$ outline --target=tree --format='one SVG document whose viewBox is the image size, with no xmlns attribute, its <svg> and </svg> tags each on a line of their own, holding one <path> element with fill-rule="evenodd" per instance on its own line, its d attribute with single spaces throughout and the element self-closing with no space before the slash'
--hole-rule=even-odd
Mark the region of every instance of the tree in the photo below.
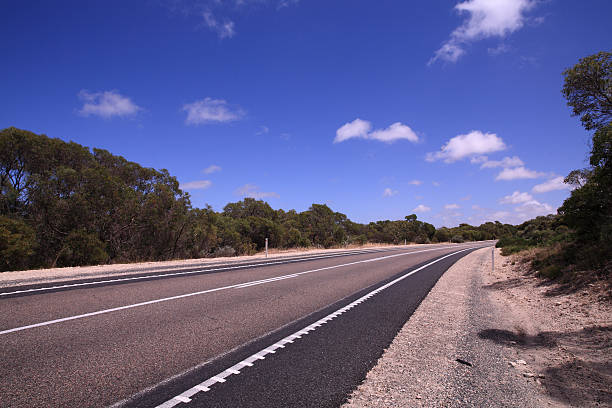
<svg viewBox="0 0 612 408">
<path fill-rule="evenodd" d="M 564 222 L 575 231 L 579 239 L 586 241 L 598 241 L 607 246 L 612 237 L 612 125 L 599 129 L 594 135 L 590 159 L 591 169 L 571 172 L 565 181 L 579 188 L 574 189 L 569 198 L 565 200 L 558 212 L 563 215 Z"/>
<path fill-rule="evenodd" d="M 612 250 L 612 81 L 612 53 L 601 52 L 582 59 L 573 67 L 563 72 L 566 77 L 563 92 L 573 110 L 574 115 L 579 115 L 586 130 L 595 130 L 592 140 L 592 147 L 589 160 L 590 168 L 581 170 L 574 170 L 566 177 L 565 182 L 575 187 L 558 211 L 563 221 L 575 233 L 575 247 L 573 253 L 590 260 L 583 262 L 588 267 L 601 265 L 609 260 L 609 255 Z"/>
<path fill-rule="evenodd" d="M 567 104 L 573 108 L 573 115 L 580 117 L 584 127 L 588 130 L 594 130 L 605 126 L 612 121 L 612 52 L 600 52 L 599 53 L 580 59 L 579 63 L 563 72 L 565 81 L 562 92 L 567 100 Z"/>
<path fill-rule="evenodd" d="M 12 219 L 4 216 L 0 216 L 0 271 L 23 269 L 31 266 L 29 261 L 36 247 L 36 242 L 34 230 L 27 225 L 24 221 L 17 219 Z"/>
</svg>

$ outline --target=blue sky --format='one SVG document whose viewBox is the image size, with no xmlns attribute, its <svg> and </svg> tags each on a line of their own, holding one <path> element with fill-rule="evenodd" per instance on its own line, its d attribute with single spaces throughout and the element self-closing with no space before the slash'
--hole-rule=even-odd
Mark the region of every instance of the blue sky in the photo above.
<svg viewBox="0 0 612 408">
<path fill-rule="evenodd" d="M 275 208 L 306 210 L 311 203 L 325 203 L 359 222 L 401 218 L 414 212 L 422 219 L 438 226 L 499 220 L 514 223 L 556 210 L 570 192 L 560 179 L 573 169 L 585 167 L 590 135 L 582 129 L 561 96 L 562 71 L 580 58 L 610 48 L 612 3 L 606 0 L 575 1 L 495 0 L 405 1 L 371 0 L 229 0 L 61 1 L 24 1 L 2 3 L 0 86 L 0 128 L 13 126 L 107 150 L 148 167 L 167 168 L 191 195 L 194 206 L 212 205 L 216 210 L 245 196 L 265 199 Z"/>
</svg>

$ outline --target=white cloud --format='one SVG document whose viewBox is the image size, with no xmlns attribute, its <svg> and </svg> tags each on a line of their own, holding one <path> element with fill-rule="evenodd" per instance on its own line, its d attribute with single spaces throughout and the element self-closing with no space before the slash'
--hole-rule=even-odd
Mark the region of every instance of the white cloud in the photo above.
<svg viewBox="0 0 612 408">
<path fill-rule="evenodd" d="M 407 140 L 415 143 L 419 141 L 419 139 L 417 135 L 409 126 L 405 125 L 400 122 L 396 122 L 387 128 L 386 129 L 376 130 L 368 135 L 368 138 L 388 143 L 391 143 L 398 140 Z"/>
<path fill-rule="evenodd" d="M 351 138 L 366 138 L 372 126 L 370 122 L 362 120 L 358 118 L 353 121 L 345 124 L 336 131 L 336 136 L 333 143 L 338 143 L 342 142 Z"/>
<path fill-rule="evenodd" d="M 564 183 L 564 178 L 560 176 L 549 180 L 541 184 L 539 184 L 533 187 L 532 192 L 537 193 L 543 193 L 558 190 L 570 190 L 571 186 Z"/>
<path fill-rule="evenodd" d="M 448 42 L 443 44 L 441 48 L 437 50 L 433 57 L 429 60 L 428 65 L 435 63 L 436 61 L 440 59 L 451 62 L 456 62 L 461 56 L 465 54 L 465 51 L 460 45 Z"/>
<path fill-rule="evenodd" d="M 254 134 L 257 136 L 263 135 L 269 133 L 269 128 L 266 126 L 261 126 L 259 131 L 258 131 Z"/>
<path fill-rule="evenodd" d="M 194 181 L 180 184 L 180 189 L 185 190 L 201 190 L 209 188 L 212 184 L 212 182 L 208 180 L 197 180 L 199 181 Z"/>
<path fill-rule="evenodd" d="M 480 164 L 486 162 L 487 162 L 488 158 L 487 156 L 475 156 L 470 159 L 470 163 L 475 164 Z"/>
<path fill-rule="evenodd" d="M 535 217 L 543 215 L 547 215 L 555 212 L 554 208 L 549 205 L 550 204 L 542 203 L 536 200 L 531 200 L 526 202 L 515 208 L 516 213 L 518 218 L 523 221 L 529 219 L 535 218 Z"/>
<path fill-rule="evenodd" d="M 233 21 L 226 19 L 222 22 L 218 21 L 213 14 L 209 11 L 205 11 L 202 15 L 204 23 L 207 27 L 217 34 L 220 39 L 228 38 L 232 38 L 235 34 L 235 25 Z"/>
<path fill-rule="evenodd" d="M 505 196 L 501 199 L 499 201 L 500 204 L 516 204 L 525 203 L 533 200 L 533 197 L 529 194 L 525 192 L 522 193 L 518 191 L 514 191 L 512 195 Z"/>
<path fill-rule="evenodd" d="M 391 197 L 398 194 L 398 192 L 397 190 L 393 190 L 390 188 L 385 188 L 383 193 L 383 197 Z"/>
<path fill-rule="evenodd" d="M 435 188 L 436 187 L 440 186 L 440 183 L 436 181 L 433 181 L 432 184 Z"/>
<path fill-rule="evenodd" d="M 203 171 L 204 174 L 210 174 L 221 171 L 222 169 L 220 166 L 213 164 L 211 165 L 205 169 Z"/>
<path fill-rule="evenodd" d="M 456 4 L 455 9 L 461 14 L 467 14 L 467 19 L 451 33 L 449 40 L 438 49 L 430 60 L 428 64 L 432 64 L 438 60 L 443 60 L 449 62 L 456 62 L 465 52 L 465 46 L 474 41 L 492 37 L 504 37 L 522 28 L 526 20 L 525 12 L 532 8 L 535 4 L 535 0 L 466 0 Z"/>
<path fill-rule="evenodd" d="M 419 142 L 418 136 L 410 127 L 399 122 L 394 123 L 385 129 L 379 129 L 372 131 L 372 123 L 358 118 L 353 121 L 345 124 L 336 131 L 336 136 L 333 143 L 339 143 L 352 138 L 357 138 L 375 140 L 381 141 L 387 143 L 392 143 L 398 140 L 408 140 L 412 142 Z"/>
<path fill-rule="evenodd" d="M 274 7 L 278 11 L 298 4 L 300 0 L 158 0 L 157 3 L 165 7 L 172 12 L 183 17 L 197 17 L 199 23 L 198 26 L 207 28 L 221 39 L 232 38 L 236 35 L 236 25 L 233 20 L 240 15 L 244 20 L 244 16 L 253 17 L 258 14 L 253 12 L 256 8 L 270 8 Z"/>
<path fill-rule="evenodd" d="M 480 168 L 496 168 L 500 167 L 504 168 L 524 166 L 524 162 L 517 156 L 509 157 L 505 157 L 499 161 L 491 161 L 486 158 L 486 156 L 482 156 L 486 159 L 482 163 Z"/>
<path fill-rule="evenodd" d="M 299 0 L 279 0 L 278 4 L 277 5 L 277 9 L 280 9 L 291 6 L 291 5 L 295 5 L 299 3 Z"/>
<path fill-rule="evenodd" d="M 281 198 L 278 194 L 274 192 L 263 192 L 259 191 L 259 187 L 255 185 L 251 184 L 246 184 L 235 191 L 236 195 L 244 197 L 248 197 L 257 199 L 270 198 Z"/>
<path fill-rule="evenodd" d="M 122 95 L 115 90 L 91 93 L 86 90 L 80 90 L 78 96 L 84 103 L 79 113 L 84 116 L 99 116 L 105 118 L 110 118 L 114 116 L 126 117 L 134 115 L 143 109 L 132 102 L 130 98 Z"/>
<path fill-rule="evenodd" d="M 524 167 L 519 167 L 515 168 L 506 168 L 501 171 L 496 178 L 496 180 L 504 180 L 527 179 L 531 179 L 538 178 L 546 176 L 546 173 L 539 172 L 527 169 Z"/>
<path fill-rule="evenodd" d="M 513 209 L 513 211 L 491 209 L 475 206 L 472 208 L 476 211 L 472 216 L 468 217 L 468 220 L 475 225 L 489 221 L 499 221 L 503 223 L 515 224 L 519 224 L 525 221 L 542 215 L 546 215 L 555 212 L 553 207 L 548 204 L 537 201 L 532 199 L 524 202 L 518 203 Z"/>
<path fill-rule="evenodd" d="M 510 51 L 510 47 L 503 43 L 500 43 L 497 47 L 493 48 L 488 48 L 487 51 L 489 55 L 496 56 Z"/>
<path fill-rule="evenodd" d="M 229 122 L 237 120 L 244 116 L 244 112 L 240 109 L 232 110 L 226 101 L 221 99 L 215 99 L 208 97 L 207 98 L 184 105 L 182 109 L 187 112 L 186 124 L 195 125 L 214 122 Z"/>
<path fill-rule="evenodd" d="M 420 212 L 428 212 L 432 209 L 431 208 L 426 206 L 422 204 L 419 205 L 413 209 L 413 212 L 417 213 Z"/>
<path fill-rule="evenodd" d="M 416 180 L 412 180 L 407 184 L 418 186 L 422 184 L 423 184 L 423 182 L 419 180 L 414 179 Z"/>
<path fill-rule="evenodd" d="M 459 205 L 452 203 L 454 204 L 447 204 L 443 207 L 447 210 L 459 209 L 460 207 Z"/>
<path fill-rule="evenodd" d="M 491 133 L 483 133 L 480 131 L 473 131 L 469 133 L 452 137 L 438 152 L 427 153 L 426 160 L 432 162 L 441 159 L 448 163 L 451 163 L 469 157 L 498 151 L 506 149 L 506 146 L 502 139 L 495 134 Z"/>
</svg>

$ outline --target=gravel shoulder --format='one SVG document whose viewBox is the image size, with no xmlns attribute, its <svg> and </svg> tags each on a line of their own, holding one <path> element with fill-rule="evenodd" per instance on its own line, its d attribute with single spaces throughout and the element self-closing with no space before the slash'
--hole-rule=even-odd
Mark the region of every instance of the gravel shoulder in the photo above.
<svg viewBox="0 0 612 408">
<path fill-rule="evenodd" d="M 565 407 L 569 406 L 592 407 L 612 406 L 612 310 L 609 303 L 594 301 L 591 293 L 560 294 L 553 285 L 544 285 L 526 272 L 514 258 L 503 258 L 497 250 L 495 270 L 491 271 L 491 248 L 476 250 L 460 260 L 445 273 L 406 324 L 361 385 L 351 395 L 344 407 L 387 407 L 410 406 L 441 407 Z"/>
</svg>

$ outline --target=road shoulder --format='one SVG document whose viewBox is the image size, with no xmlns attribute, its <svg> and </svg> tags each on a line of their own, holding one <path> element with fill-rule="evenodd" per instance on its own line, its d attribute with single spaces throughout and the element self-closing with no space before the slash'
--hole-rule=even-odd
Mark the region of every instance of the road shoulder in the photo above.
<svg viewBox="0 0 612 408">
<path fill-rule="evenodd" d="M 445 273 L 406 324 L 359 388 L 352 393 L 346 407 L 448 406 L 508 406 L 554 406 L 559 404 L 545 392 L 539 372 L 527 371 L 522 365 L 521 351 L 512 344 L 491 339 L 491 333 L 515 333 L 517 321 L 507 310 L 506 301 L 486 287 L 492 283 L 486 271 L 491 269 L 491 248 L 485 248 L 474 252 L 459 260 Z M 511 363 L 521 366 L 518 370 Z"/>
</svg>

